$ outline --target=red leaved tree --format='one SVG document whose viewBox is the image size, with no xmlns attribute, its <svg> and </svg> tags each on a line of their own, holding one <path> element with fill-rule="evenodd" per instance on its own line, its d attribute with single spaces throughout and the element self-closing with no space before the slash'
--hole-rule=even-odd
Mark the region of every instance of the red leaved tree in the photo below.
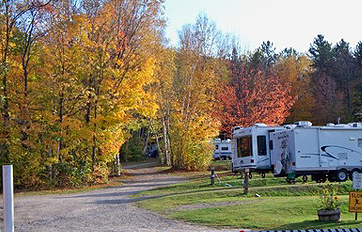
<svg viewBox="0 0 362 232">
<path fill-rule="evenodd" d="M 270 125 L 274 125 L 283 123 L 295 101 L 295 97 L 292 97 L 290 83 L 285 83 L 283 79 L 278 77 L 277 73 L 270 70 L 264 72 L 258 68 L 248 68 L 240 62 L 231 62 L 229 64 L 230 76 L 229 80 L 223 81 L 217 94 L 217 98 L 219 102 L 219 107 L 216 111 L 216 116 L 221 120 L 222 124 L 221 131 L 229 135 L 233 126 L 241 126 L 246 127 L 258 123 L 264 123 Z"/>
</svg>

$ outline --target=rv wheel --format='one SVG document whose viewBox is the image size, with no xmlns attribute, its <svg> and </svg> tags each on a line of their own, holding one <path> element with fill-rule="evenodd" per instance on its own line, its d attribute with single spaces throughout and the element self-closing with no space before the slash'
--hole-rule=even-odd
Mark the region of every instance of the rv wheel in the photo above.
<svg viewBox="0 0 362 232">
<path fill-rule="evenodd" d="M 357 174 L 362 172 L 360 171 L 362 170 L 357 169 L 353 169 L 350 173 L 349 176 L 351 180 L 353 180 L 353 176 L 356 172 Z"/>
<path fill-rule="evenodd" d="M 347 180 L 348 176 L 347 171 L 343 170 L 339 170 L 338 172 L 337 170 L 336 177 L 337 181 L 340 182 L 345 182 Z"/>
<path fill-rule="evenodd" d="M 308 176 L 307 175 L 303 175 L 302 179 L 304 183 L 307 182 L 308 178 Z"/>
<path fill-rule="evenodd" d="M 262 172 L 261 175 L 262 178 L 265 178 L 266 176 L 265 172 Z"/>
<path fill-rule="evenodd" d="M 249 174 L 249 179 L 252 179 L 253 176 L 251 172 Z"/>
</svg>

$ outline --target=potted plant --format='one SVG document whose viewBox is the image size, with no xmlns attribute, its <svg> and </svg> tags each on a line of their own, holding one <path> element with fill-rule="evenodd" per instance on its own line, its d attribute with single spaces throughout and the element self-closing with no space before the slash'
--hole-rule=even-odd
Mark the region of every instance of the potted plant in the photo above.
<svg viewBox="0 0 362 232">
<path fill-rule="evenodd" d="M 335 222 L 340 220 L 340 211 L 339 207 L 341 203 L 338 196 L 336 196 L 337 188 L 332 186 L 333 185 L 329 184 L 325 186 L 320 190 L 319 198 L 321 203 L 320 211 L 319 209 L 318 212 L 318 217 L 320 221 L 330 221 Z"/>
</svg>

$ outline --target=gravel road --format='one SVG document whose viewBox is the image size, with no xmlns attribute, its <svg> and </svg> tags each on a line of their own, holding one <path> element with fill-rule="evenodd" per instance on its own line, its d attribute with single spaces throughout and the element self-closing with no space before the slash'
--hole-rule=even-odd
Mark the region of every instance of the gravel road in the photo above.
<svg viewBox="0 0 362 232">
<path fill-rule="evenodd" d="M 154 167 L 155 163 L 144 164 L 125 167 L 133 177 L 125 182 L 123 186 L 95 190 L 74 194 L 22 196 L 15 197 L 15 231 L 60 231 L 153 231 L 230 231 L 195 225 L 179 221 L 167 219 L 156 213 L 137 207 L 136 203 L 137 199 L 131 199 L 130 195 L 140 191 L 151 189 L 157 187 L 179 182 L 186 180 L 181 177 L 162 174 L 157 171 Z M 3 220 L 3 210 L 0 210 L 0 230 L 4 229 Z M 3 208 L 3 202 L 1 197 L 0 207 Z"/>
</svg>

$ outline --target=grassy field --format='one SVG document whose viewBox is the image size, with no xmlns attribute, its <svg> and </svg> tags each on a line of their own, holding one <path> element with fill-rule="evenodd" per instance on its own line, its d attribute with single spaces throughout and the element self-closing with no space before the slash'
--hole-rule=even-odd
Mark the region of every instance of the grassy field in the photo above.
<svg viewBox="0 0 362 232">
<path fill-rule="evenodd" d="M 256 174 L 250 181 L 249 194 L 243 194 L 242 181 L 239 176 L 233 175 L 228 171 L 219 171 L 215 186 L 210 185 L 209 173 L 187 174 L 193 178 L 188 182 L 152 190 L 140 193 L 134 196 L 136 198 L 147 196 L 147 200 L 138 201 L 141 206 L 161 213 L 170 218 L 178 219 L 206 225 L 234 227 L 247 229 L 268 230 L 312 229 L 335 228 L 353 228 L 362 227 L 362 222 L 354 220 L 354 213 L 348 212 L 348 191 L 352 190 L 351 186 L 351 182 L 339 183 L 333 185 L 337 187 L 341 202 L 341 221 L 337 223 L 324 223 L 318 221 L 317 211 L 320 205 L 317 192 L 324 185 L 311 182 L 303 183 L 300 181 L 293 185 L 287 184 L 283 178 L 273 178 L 269 175 L 263 179 Z M 261 197 L 256 197 L 257 193 Z"/>
</svg>

